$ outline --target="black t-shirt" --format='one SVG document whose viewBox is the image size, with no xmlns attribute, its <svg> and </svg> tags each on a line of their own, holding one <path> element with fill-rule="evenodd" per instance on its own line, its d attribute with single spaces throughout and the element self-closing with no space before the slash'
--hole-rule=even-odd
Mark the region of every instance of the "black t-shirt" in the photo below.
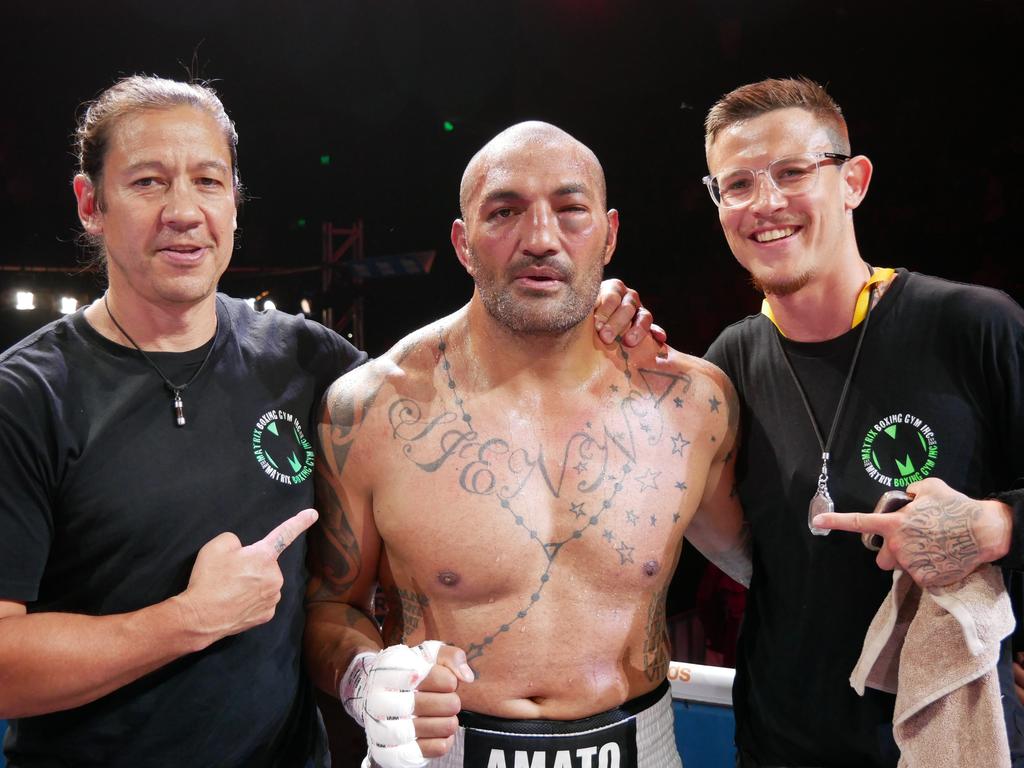
<svg viewBox="0 0 1024 768">
<path fill-rule="evenodd" d="M 0 459 L 5 471 L 0 499 L 0 598 L 24 601 L 29 611 L 105 615 L 137 610 L 183 591 L 199 548 L 218 534 L 230 530 L 248 545 L 303 508 L 313 505 L 312 465 L 315 418 L 323 392 L 334 379 L 366 358 L 324 326 L 278 312 L 256 313 L 241 301 L 217 296 L 218 330 L 207 366 L 183 394 L 186 425 L 176 427 L 170 391 L 138 351 L 109 342 L 89 326 L 81 312 L 47 326 L 0 355 Z M 303 764 L 320 735 L 312 694 L 301 667 L 305 544 L 303 537 L 279 558 L 285 582 L 274 620 L 182 658 L 94 702 L 71 710 L 13 721 L 4 745 L 11 766 L 92 765 L 262 766 Z M 210 345 L 188 352 L 150 355 L 175 384 L 190 379 Z"/>
<path fill-rule="evenodd" d="M 868 627 L 892 583 L 856 534 L 835 531 L 826 537 L 812 536 L 807 526 L 808 504 L 816 489 L 822 459 L 819 444 L 779 347 L 784 346 L 807 396 L 823 437 L 828 434 L 861 327 L 822 343 L 797 343 L 783 338 L 767 317 L 758 314 L 728 327 L 706 354 L 731 377 L 741 399 L 742 441 L 737 467 L 740 496 L 752 531 L 754 569 L 739 650 L 734 694 L 738 745 L 764 764 L 832 766 L 896 766 L 898 755 L 891 733 L 894 696 L 869 689 L 861 699 L 848 684 Z M 831 450 L 829 487 L 837 512 L 870 511 L 882 493 L 930 475 L 975 498 L 1010 487 L 1024 472 L 1024 400 L 1021 389 L 1024 360 L 1024 311 L 1003 293 L 902 271 L 871 313 L 857 367 Z M 1021 743 L 1020 711 L 1009 676 L 1007 647 L 1000 668 L 1011 746 Z"/>
</svg>

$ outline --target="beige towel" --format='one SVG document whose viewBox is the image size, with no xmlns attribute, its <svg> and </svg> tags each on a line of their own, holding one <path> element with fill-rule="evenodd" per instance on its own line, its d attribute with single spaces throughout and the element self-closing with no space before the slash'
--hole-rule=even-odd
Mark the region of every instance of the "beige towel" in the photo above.
<svg viewBox="0 0 1024 768">
<path fill-rule="evenodd" d="M 895 570 L 892 588 L 869 627 L 861 654 L 849 681 L 860 696 L 866 686 L 896 694 L 893 736 L 902 753 L 898 768 L 1010 768 L 1008 742 L 995 667 L 999 657 L 1000 641 L 1013 631 L 1014 619 L 1000 570 L 987 564 L 958 584 L 921 591 L 908 574 Z"/>
</svg>

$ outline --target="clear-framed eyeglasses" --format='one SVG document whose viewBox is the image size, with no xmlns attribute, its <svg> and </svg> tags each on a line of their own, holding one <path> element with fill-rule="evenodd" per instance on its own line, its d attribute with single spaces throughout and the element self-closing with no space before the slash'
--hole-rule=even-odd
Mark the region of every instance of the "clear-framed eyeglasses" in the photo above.
<svg viewBox="0 0 1024 768">
<path fill-rule="evenodd" d="M 816 187 L 820 166 L 831 161 L 840 166 L 851 158 L 847 155 L 831 152 L 810 152 L 778 158 L 763 169 L 733 168 L 712 176 L 705 176 L 702 181 L 708 189 L 711 197 L 716 206 L 733 209 L 748 205 L 757 195 L 758 175 L 764 174 L 775 189 L 785 196 L 793 196 L 807 193 Z"/>
</svg>

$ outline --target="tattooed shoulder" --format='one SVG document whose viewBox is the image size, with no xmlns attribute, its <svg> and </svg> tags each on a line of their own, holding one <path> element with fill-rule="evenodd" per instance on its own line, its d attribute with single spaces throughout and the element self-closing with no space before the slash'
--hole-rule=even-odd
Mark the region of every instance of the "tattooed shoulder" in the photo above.
<svg viewBox="0 0 1024 768">
<path fill-rule="evenodd" d="M 376 360 L 348 373 L 337 380 L 329 387 L 324 397 L 322 422 L 335 433 L 334 437 L 348 437 L 350 432 L 361 424 L 372 405 L 377 394 L 387 378 L 388 362 L 381 360 Z"/>
<path fill-rule="evenodd" d="M 695 374 L 705 385 L 709 392 L 707 396 L 709 413 L 725 418 L 729 432 L 734 434 L 739 424 L 740 405 L 738 395 L 728 375 L 713 363 L 699 358 L 692 358 L 695 370 Z"/>
<path fill-rule="evenodd" d="M 674 370 L 690 382 L 689 393 L 685 401 L 703 420 L 709 439 L 716 444 L 716 457 L 726 463 L 734 456 L 738 438 L 741 407 L 737 393 L 727 375 L 712 362 L 671 350 L 669 356 L 660 363 L 661 368 Z"/>
<path fill-rule="evenodd" d="M 432 372 L 435 366 L 436 330 L 432 325 L 406 337 L 380 358 L 375 359 L 337 379 L 324 394 L 320 434 L 322 448 L 336 456 L 339 472 L 347 460 L 349 448 L 360 432 L 373 431 L 379 403 L 389 402 L 393 393 L 419 400 L 429 400 L 431 396 Z"/>
</svg>

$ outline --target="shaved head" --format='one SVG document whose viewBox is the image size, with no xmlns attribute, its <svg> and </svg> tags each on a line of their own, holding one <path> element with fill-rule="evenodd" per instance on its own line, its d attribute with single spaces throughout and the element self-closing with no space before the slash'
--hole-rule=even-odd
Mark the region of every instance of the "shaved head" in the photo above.
<svg viewBox="0 0 1024 768">
<path fill-rule="evenodd" d="M 602 207 L 606 207 L 606 187 L 603 169 L 597 157 L 591 149 L 557 126 L 539 121 L 526 121 L 511 126 L 494 137 L 474 155 L 465 169 L 460 186 L 460 208 L 462 219 L 467 220 L 472 216 L 472 202 L 490 172 L 506 163 L 516 155 L 536 150 L 559 148 L 573 155 L 586 170 L 595 187 L 594 191 Z"/>
<path fill-rule="evenodd" d="M 474 301 L 479 302 L 493 320 L 514 333 L 559 336 L 579 326 L 593 311 L 604 267 L 614 251 L 619 212 L 606 209 L 605 175 L 595 154 L 571 135 L 548 123 L 532 121 L 516 124 L 494 137 L 471 159 L 464 173 L 460 190 L 461 218 L 452 223 L 452 244 L 475 284 Z"/>
</svg>

